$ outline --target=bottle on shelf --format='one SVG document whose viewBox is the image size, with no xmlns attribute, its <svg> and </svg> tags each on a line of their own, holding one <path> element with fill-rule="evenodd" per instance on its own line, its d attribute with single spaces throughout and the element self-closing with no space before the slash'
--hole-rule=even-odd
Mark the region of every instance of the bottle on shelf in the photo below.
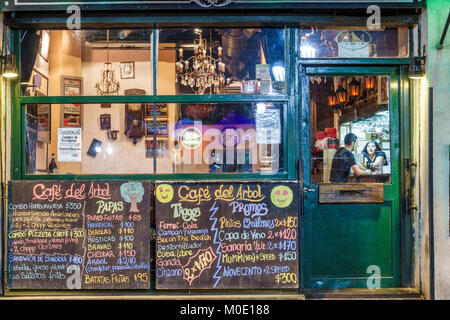
<svg viewBox="0 0 450 320">
<path fill-rule="evenodd" d="M 51 159 L 48 170 L 49 170 L 49 173 L 57 173 L 57 167 L 55 159 L 55 156 L 53 152 L 51 158 Z"/>
</svg>

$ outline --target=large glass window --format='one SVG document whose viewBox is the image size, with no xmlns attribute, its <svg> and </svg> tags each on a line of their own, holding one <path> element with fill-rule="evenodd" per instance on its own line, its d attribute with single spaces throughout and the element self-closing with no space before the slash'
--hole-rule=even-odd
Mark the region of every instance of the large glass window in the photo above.
<svg viewBox="0 0 450 320">
<path fill-rule="evenodd" d="M 197 173 L 252 173 L 275 174 L 283 171 L 285 102 L 271 102 L 269 94 L 286 94 L 285 28 L 193 28 L 182 29 L 103 29 L 81 30 L 22 30 L 21 37 L 22 52 L 32 52 L 21 56 L 21 96 L 27 100 L 22 106 L 26 121 L 24 174 L 160 174 Z M 201 98 L 194 100 L 192 95 L 212 95 L 225 94 L 231 96 L 222 102 Z M 247 98 L 242 99 L 243 94 L 268 95 L 254 102 Z M 90 96 L 87 101 L 76 96 Z M 167 96 L 162 103 L 161 96 Z"/>
<path fill-rule="evenodd" d="M 133 174 L 176 173 L 256 173 L 271 174 L 283 171 L 283 116 L 284 104 L 279 103 L 126 103 L 124 104 L 88 104 L 81 106 L 84 116 L 80 126 L 63 126 L 60 106 L 55 104 L 29 104 L 25 106 L 26 118 L 26 173 L 31 174 Z"/>
<path fill-rule="evenodd" d="M 22 31 L 23 39 L 21 43 L 22 51 L 28 53 L 21 56 L 21 95 L 26 96 L 86 96 L 127 95 L 127 90 L 137 88 L 141 89 L 145 95 L 153 95 L 151 53 L 152 29 L 135 29 L 131 30 L 119 29 L 75 30 L 29 30 Z"/>
<path fill-rule="evenodd" d="M 193 28 L 189 29 L 163 29 L 159 31 L 158 63 L 157 94 L 264 94 L 285 93 L 285 30 L 280 28 L 255 28 L 251 29 L 233 28 Z"/>
<path fill-rule="evenodd" d="M 153 95 L 152 29 L 99 29 L 95 30 L 23 30 L 22 51 L 33 53 L 21 56 L 21 95 L 26 96 L 83 96 L 128 95 L 127 90 L 136 88 L 142 90 L 141 95 Z M 162 95 L 197 94 L 272 94 L 285 92 L 285 30 L 281 28 L 256 28 L 252 29 L 232 28 L 190 28 L 188 29 L 166 29 L 158 30 L 157 94 Z"/>
<path fill-rule="evenodd" d="M 310 77 L 311 147 L 311 180 L 313 184 L 332 183 L 347 183 L 370 182 L 389 183 L 391 179 L 391 147 L 389 101 L 389 76 L 356 76 L 352 77 L 342 76 Z"/>
<path fill-rule="evenodd" d="M 300 51 L 301 58 L 392 58 L 409 57 L 409 32 L 408 28 L 395 28 L 379 30 L 372 30 L 360 28 L 345 28 L 323 29 L 315 27 L 306 28 L 304 26 L 301 30 Z"/>
</svg>

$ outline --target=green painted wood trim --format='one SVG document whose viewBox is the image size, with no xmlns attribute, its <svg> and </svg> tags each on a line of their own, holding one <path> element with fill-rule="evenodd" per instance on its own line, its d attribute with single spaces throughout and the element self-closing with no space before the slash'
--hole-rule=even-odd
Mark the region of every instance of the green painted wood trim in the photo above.
<svg viewBox="0 0 450 320">
<path fill-rule="evenodd" d="M 285 45 L 286 43 L 285 52 L 286 76 L 287 75 L 286 81 L 287 93 L 289 97 L 289 101 L 286 108 L 286 122 L 285 120 L 286 127 L 285 134 L 287 137 L 285 145 L 284 157 L 288 159 L 286 167 L 290 179 L 296 179 L 298 176 L 297 169 L 295 165 L 297 158 L 297 128 L 296 115 L 298 110 L 295 97 L 297 92 L 296 88 L 297 79 L 295 69 L 296 34 L 296 28 L 286 28 Z"/>
<path fill-rule="evenodd" d="M 307 0 L 300 1 L 290 0 L 270 1 L 260 0 L 262 1 L 240 0 L 234 1 L 224 6 L 218 6 L 206 3 L 202 6 L 195 2 L 186 0 L 181 2 L 180 0 L 166 3 L 163 1 L 129 1 L 130 3 L 119 2 L 115 1 L 86 1 L 80 5 L 82 10 L 98 11 L 101 10 L 167 10 L 175 9 L 180 10 L 190 10 L 195 9 L 200 11 L 204 11 L 214 9 L 218 10 L 225 9 L 304 9 L 366 9 L 368 5 L 373 4 L 380 6 L 382 8 L 426 8 L 426 0 L 398 0 L 384 1 L 382 0 L 370 2 L 366 1 L 344 2 L 336 0 L 334 1 L 321 1 Z M 53 1 L 48 1 L 43 4 L 42 1 L 35 1 L 34 3 L 25 5 L 19 5 L 14 2 L 9 3 L 0 9 L 0 11 L 21 11 L 25 10 L 36 11 L 40 10 L 45 11 L 51 11 L 66 10 L 69 5 L 74 3 L 74 1 L 62 1 L 52 4 Z M 136 3 L 139 3 L 138 9 Z"/>
<path fill-rule="evenodd" d="M 20 179 L 24 164 L 24 153 L 25 149 L 24 130 L 25 116 L 23 112 L 21 112 L 21 108 L 19 100 L 20 90 L 20 84 L 18 80 L 10 81 L 11 87 L 11 106 L 6 105 L 6 108 L 11 108 L 11 160 L 11 179 L 16 180 Z M 17 55 L 15 57 L 20 57 L 19 31 L 16 29 L 11 29 L 11 52 Z M 20 66 L 19 59 L 16 59 L 17 69 L 20 75 Z"/>
<path fill-rule="evenodd" d="M 300 58 L 299 61 L 302 64 L 310 66 L 335 66 L 339 66 L 348 65 L 352 66 L 359 65 L 371 65 L 369 66 L 378 65 L 383 65 L 381 66 L 392 65 L 396 66 L 399 65 L 409 65 L 411 61 L 409 57 L 407 58 Z M 298 57 L 300 54 L 298 52 Z"/>
<path fill-rule="evenodd" d="M 306 67 L 306 75 L 339 75 L 343 76 L 348 75 L 366 75 L 370 74 L 383 75 L 394 75 L 397 71 L 397 67 L 391 66 L 393 67 L 378 66 L 374 67 L 360 66 L 354 66 L 345 68 L 341 67 L 328 67 L 323 66 L 319 67 Z"/>
<path fill-rule="evenodd" d="M 401 269 L 402 260 L 401 249 L 402 240 L 401 237 L 401 221 L 402 217 L 401 204 L 402 195 L 401 194 L 400 185 L 403 179 L 403 175 L 401 169 L 402 160 L 401 156 L 402 138 L 401 114 L 401 87 L 400 70 L 398 70 L 396 74 L 391 75 L 390 86 L 390 94 L 391 140 L 391 179 L 393 189 L 389 200 L 392 201 L 392 223 L 391 227 L 393 231 L 392 243 L 391 243 L 393 251 L 393 274 L 398 276 L 399 278 L 393 280 L 396 282 L 401 283 L 402 276 Z M 394 258 L 398 256 L 398 260 Z M 385 202 L 387 198 L 385 195 Z"/>
<path fill-rule="evenodd" d="M 304 195 L 305 202 L 304 206 L 306 210 L 314 210 L 318 205 L 318 185 L 311 185 L 310 144 L 310 139 L 306 139 L 309 135 L 310 130 L 309 93 L 309 76 L 320 74 L 333 75 L 380 74 L 390 75 L 391 79 L 390 84 L 390 103 L 391 125 L 391 157 L 395 162 L 391 164 L 391 183 L 384 185 L 385 194 L 384 195 L 385 204 L 389 204 L 390 210 L 392 210 L 391 226 L 392 230 L 399 230 L 401 216 L 399 191 L 400 193 L 400 181 L 401 177 L 400 172 L 400 131 L 402 130 L 400 124 L 400 85 L 399 68 L 388 66 L 371 66 L 362 67 L 358 66 L 326 67 L 314 68 L 300 64 L 299 74 L 302 78 L 301 96 L 302 105 L 301 132 L 305 137 L 301 138 L 303 171 L 305 186 L 316 190 L 316 193 L 308 193 Z M 305 247 L 303 247 L 302 254 L 302 266 L 301 270 L 304 281 L 303 285 L 308 282 L 315 281 L 321 281 L 324 287 L 334 288 L 339 286 L 340 281 L 350 281 L 353 287 L 366 287 L 366 282 L 367 278 L 313 277 L 310 273 L 311 271 L 305 267 L 312 265 L 308 255 L 305 255 Z M 392 250 L 392 273 L 395 277 L 383 277 L 384 286 L 397 286 L 401 279 L 401 237 L 400 232 L 393 231 L 391 244 Z M 301 238 L 304 245 L 310 244 L 308 239 Z M 302 223 L 311 223 L 311 221 L 305 221 Z"/>
<path fill-rule="evenodd" d="M 271 13 L 267 15 L 251 12 L 236 12 L 233 14 L 227 14 L 219 11 L 217 12 L 209 12 L 207 16 L 199 13 L 185 12 L 182 14 L 158 14 L 154 12 L 150 12 L 144 15 L 139 15 L 131 13 L 103 14 L 99 16 L 89 12 L 84 14 L 82 20 L 83 28 L 90 28 L 105 24 L 111 27 L 128 27 L 151 28 L 156 27 L 161 28 L 168 27 L 181 26 L 192 27 L 192 23 L 201 26 L 215 26 L 226 27 L 239 25 L 240 26 L 250 26 L 257 27 L 278 26 L 282 27 L 286 25 L 295 26 L 303 25 L 301 26 L 313 25 L 324 26 L 328 24 L 335 26 L 366 26 L 367 17 L 364 11 L 360 16 L 348 16 L 345 11 L 332 15 L 325 13 L 321 15 L 312 15 L 305 12 L 285 13 Z M 46 12 L 38 12 L 33 14 L 20 12 L 13 18 L 8 18 L 7 23 L 15 27 L 25 27 L 44 28 L 51 24 L 53 28 L 66 28 L 66 23 L 67 15 L 60 13 L 49 14 Z M 383 27 L 411 26 L 418 23 L 419 15 L 411 15 L 404 13 L 405 14 L 392 15 L 384 14 L 381 22 Z"/>
<path fill-rule="evenodd" d="M 41 103 L 60 104 L 65 103 L 70 104 L 74 103 L 89 104 L 114 103 L 225 103 L 230 102 L 234 103 L 241 102 L 284 102 L 288 101 L 288 96 L 284 94 L 262 95 L 254 95 L 248 94 L 246 95 L 162 95 L 158 96 L 154 95 L 142 96 L 56 96 L 20 97 L 20 104 L 35 103 Z"/>
<path fill-rule="evenodd" d="M 402 174 L 401 190 L 400 193 L 402 195 L 401 200 L 402 207 L 401 230 L 401 253 L 402 257 L 401 262 L 402 286 L 407 287 L 412 286 L 413 283 L 412 278 L 413 273 L 412 269 L 414 254 L 412 239 L 413 229 L 413 218 L 408 207 L 407 206 L 404 198 L 406 186 L 406 182 Z M 402 115 L 401 126 L 403 130 L 402 134 L 401 151 L 401 159 L 408 158 L 412 161 L 412 146 L 413 144 L 411 136 L 412 121 L 410 100 L 409 71 L 409 67 L 400 67 L 400 76 L 401 80 L 400 89 L 400 114 Z M 405 170 L 403 161 L 401 161 L 401 173 Z M 410 193 L 410 199 L 412 199 L 413 190 L 411 186 Z"/>
<path fill-rule="evenodd" d="M 186 174 L 179 173 L 177 174 L 112 174 L 108 175 L 102 174 L 95 174 L 75 175 L 71 174 L 66 175 L 62 174 L 58 175 L 51 174 L 47 175 L 28 175 L 30 174 L 23 175 L 23 180 L 92 180 L 142 180 L 155 181 L 159 180 L 163 181 L 180 180 L 234 180 L 289 180 L 287 173 L 280 173 L 272 175 L 267 174 L 251 173 L 219 174 L 220 173 L 212 174 L 204 173 L 192 174 L 194 173 Z"/>
</svg>

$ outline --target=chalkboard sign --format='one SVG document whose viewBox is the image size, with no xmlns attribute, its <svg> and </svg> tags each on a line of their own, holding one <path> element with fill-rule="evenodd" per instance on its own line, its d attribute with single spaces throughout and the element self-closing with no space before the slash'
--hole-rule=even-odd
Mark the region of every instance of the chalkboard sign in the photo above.
<svg viewBox="0 0 450 320">
<path fill-rule="evenodd" d="M 8 287 L 15 289 L 148 289 L 150 284 L 150 208 L 152 187 L 150 183 L 131 181 L 18 181 L 9 183 L 8 226 L 8 251 L 7 258 L 8 264 L 7 277 Z"/>
<path fill-rule="evenodd" d="M 284 182 L 212 183 L 208 182 L 176 183 L 159 182 L 155 185 L 156 239 L 156 288 L 161 289 L 266 289 L 299 288 L 298 248 L 299 224 L 298 186 L 294 183 Z"/>
</svg>

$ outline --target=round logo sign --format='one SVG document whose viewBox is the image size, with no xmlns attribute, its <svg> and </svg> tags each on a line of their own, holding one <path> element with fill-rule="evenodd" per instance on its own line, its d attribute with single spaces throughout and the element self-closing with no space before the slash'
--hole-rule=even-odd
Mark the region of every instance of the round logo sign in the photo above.
<svg viewBox="0 0 450 320">
<path fill-rule="evenodd" d="M 172 186 L 168 184 L 162 184 L 158 186 L 155 193 L 157 198 L 159 202 L 163 203 L 167 203 L 171 201 L 173 198 L 174 193 L 173 190 Z"/>
<path fill-rule="evenodd" d="M 273 188 L 271 194 L 271 200 L 274 205 L 280 208 L 284 208 L 288 206 L 292 203 L 293 199 L 293 193 L 292 191 L 289 187 L 281 185 Z"/>
<path fill-rule="evenodd" d="M 202 141 L 202 134 L 200 130 L 198 128 L 194 127 L 188 127 L 183 130 L 181 134 L 181 143 L 185 148 L 190 149 L 194 149 L 200 146 Z"/>
</svg>

